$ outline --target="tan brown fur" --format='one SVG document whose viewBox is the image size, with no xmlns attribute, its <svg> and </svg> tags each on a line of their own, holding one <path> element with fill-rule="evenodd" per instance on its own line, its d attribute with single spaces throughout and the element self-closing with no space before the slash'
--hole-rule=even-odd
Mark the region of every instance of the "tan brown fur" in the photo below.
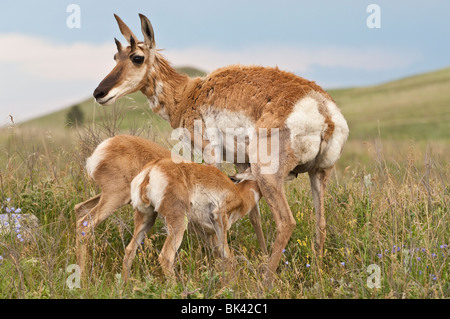
<svg viewBox="0 0 450 319">
<path fill-rule="evenodd" d="M 224 259 L 230 257 L 230 252 L 227 241 L 227 231 L 233 223 L 257 207 L 261 195 L 257 182 L 253 180 L 248 180 L 235 184 L 217 168 L 194 163 L 175 163 L 169 159 L 162 159 L 149 162 L 131 184 L 132 202 L 137 211 L 135 221 L 135 230 L 132 241 L 127 248 L 123 266 L 123 278 L 128 278 L 129 271 L 134 258 L 137 247 L 143 236 L 143 229 L 147 230 L 150 228 L 146 224 L 146 215 L 152 216 L 157 208 L 158 213 L 165 221 L 167 228 L 167 238 L 159 257 L 159 261 L 165 274 L 169 276 L 173 275 L 173 265 L 176 253 L 181 243 L 186 226 L 186 220 L 199 230 L 198 234 L 203 235 L 218 255 Z M 159 194 L 160 198 L 160 203 L 158 207 L 138 201 L 146 194 L 145 199 L 149 198 L 148 188 L 160 187 L 159 181 L 148 177 L 157 169 L 159 173 L 167 184 L 163 194 Z M 213 225 L 214 230 L 201 227 L 206 224 Z M 208 199 L 204 202 L 203 194 Z M 159 202 L 158 198 L 155 202 Z"/>
<path fill-rule="evenodd" d="M 113 137 L 105 150 L 104 159 L 98 163 L 97 168 L 92 175 L 93 179 L 103 192 L 88 200 L 78 204 L 74 208 L 77 220 L 77 240 L 76 244 L 77 248 L 77 263 L 80 267 L 83 274 L 84 273 L 87 260 L 87 245 L 96 226 L 122 206 L 130 203 L 130 184 L 133 179 L 149 161 L 165 157 L 170 158 L 171 152 L 167 149 L 157 144 L 138 137 L 125 135 L 122 135 Z M 88 226 L 83 226 L 84 221 L 88 223 Z"/>
<path fill-rule="evenodd" d="M 202 111 L 201 107 L 206 105 L 234 112 L 242 113 L 257 122 L 257 128 L 282 128 L 287 117 L 292 111 L 294 105 L 298 100 L 312 92 L 319 92 L 331 100 L 331 97 L 314 82 L 305 79 L 288 72 L 282 71 L 277 68 L 271 68 L 256 66 L 247 66 L 235 65 L 216 70 L 204 78 L 189 79 L 179 75 L 161 55 L 157 52 L 156 67 L 159 71 L 151 77 L 164 84 L 163 94 L 160 100 L 164 105 L 169 116 L 172 127 L 192 127 L 195 119 L 201 119 Z M 151 92 L 141 89 L 146 96 L 151 96 Z"/>
<path fill-rule="evenodd" d="M 139 137 L 128 135 L 119 135 L 105 141 L 97 147 L 90 158 L 97 156 L 96 166 L 92 168 L 91 176 L 103 192 L 85 201 L 74 206 L 77 221 L 76 226 L 76 239 L 77 263 L 81 269 L 81 273 L 84 274 L 88 256 L 87 247 L 96 226 L 116 211 L 120 207 L 130 203 L 131 198 L 130 191 L 130 184 L 135 177 L 149 162 L 160 159 L 165 159 L 172 161 L 173 154 L 167 149 L 155 143 Z M 250 213 L 251 221 L 255 228 L 259 242 L 263 251 L 267 253 L 265 241 L 262 231 L 259 212 L 255 210 Z M 141 198 L 145 203 L 151 204 L 144 191 Z M 149 219 L 145 221 L 153 223 L 157 215 Z M 148 175 L 144 181 L 148 182 Z M 139 220 L 139 215 L 134 218 Z M 86 227 L 82 224 L 86 222 Z"/>
<path fill-rule="evenodd" d="M 316 225 L 316 244 L 318 256 L 322 256 L 325 236 L 323 236 L 324 220 L 324 188 L 328 179 L 320 176 L 328 176 L 339 157 L 349 132 L 346 122 L 330 95 L 314 82 L 276 68 L 269 67 L 233 65 L 219 69 L 202 78 L 190 78 L 178 74 L 156 49 L 153 32 L 147 32 L 145 26 L 151 25 L 146 16 L 140 15 L 143 33 L 146 45 L 139 46 L 138 52 L 145 55 L 147 61 L 138 68 L 126 57 L 119 61 L 115 69 L 121 78 L 135 81 L 127 87 L 112 85 L 112 80 L 105 78 L 94 93 L 98 102 L 102 104 L 112 103 L 118 98 L 132 91 L 141 90 L 148 98 L 152 109 L 169 121 L 173 128 L 183 127 L 191 131 L 191 139 L 194 140 L 194 121 L 201 120 L 203 130 L 207 119 L 214 126 L 214 118 L 208 118 L 208 112 L 213 112 L 227 123 L 234 121 L 236 125 L 244 125 L 257 131 L 261 128 L 270 130 L 268 136 L 259 142 L 272 142 L 271 129 L 279 129 L 280 166 L 277 172 L 270 174 L 263 174 L 264 163 L 239 163 L 241 168 L 250 166 L 268 204 L 277 225 L 277 233 L 269 261 L 269 275 L 276 271 L 282 252 L 296 225 L 285 196 L 283 183 L 285 179 L 305 172 L 309 172 L 318 223 Z M 127 55 L 132 54 L 134 49 L 130 46 L 126 49 Z M 201 148 L 208 146 L 208 141 L 202 140 Z M 129 36 L 130 31 L 124 30 L 125 37 Z M 142 79 L 137 83 L 136 77 Z"/>
</svg>

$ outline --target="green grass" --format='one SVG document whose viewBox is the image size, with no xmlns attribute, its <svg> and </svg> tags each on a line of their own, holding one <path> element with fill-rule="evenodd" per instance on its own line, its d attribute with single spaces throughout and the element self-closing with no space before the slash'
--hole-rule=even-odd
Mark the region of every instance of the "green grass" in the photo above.
<svg viewBox="0 0 450 319">
<path fill-rule="evenodd" d="M 80 104 L 86 115 L 87 127 L 67 130 L 64 126 L 66 110 L 22 124 L 4 128 L 0 137 L 0 206 L 3 214 L 8 206 L 20 207 L 23 213 L 35 213 L 42 225 L 30 242 L 19 242 L 14 235 L 0 238 L 0 298 L 450 298 L 449 267 L 449 216 L 450 169 L 449 138 L 440 127 L 448 128 L 448 109 L 450 68 L 373 87 L 331 91 L 350 124 L 351 135 L 336 169 L 333 173 L 326 197 L 327 236 L 324 256 L 320 266 L 313 249 L 315 219 L 309 183 L 306 175 L 285 184 L 287 197 L 297 225 L 284 253 L 272 286 L 267 286 L 262 275 L 267 258 L 262 255 L 250 222 L 246 217 L 237 222 L 229 231 L 229 244 L 234 254 L 232 270 L 226 269 L 191 231 L 186 234 L 177 257 L 175 282 L 166 281 L 156 259 L 166 237 L 162 221 L 158 220 L 134 260 L 130 282 L 123 284 L 115 276 L 121 272 L 124 250 L 131 237 L 133 218 L 131 207 L 124 207 L 97 228 L 93 254 L 94 266 L 89 280 L 81 288 L 69 289 L 67 282 L 72 274 L 65 270 L 75 262 L 75 226 L 74 205 L 96 194 L 99 189 L 85 176 L 84 161 L 95 141 L 117 133 L 136 133 L 168 146 L 168 124 L 145 108 L 145 97 L 139 93 L 123 100 L 114 108 L 102 108 L 89 100 Z M 263 227 L 269 249 L 275 237 L 275 223 L 263 199 L 260 204 Z M 368 267 L 374 263 L 380 270 L 380 288 L 368 288 Z"/>
<path fill-rule="evenodd" d="M 125 284 L 117 283 L 116 274 L 120 273 L 124 249 L 130 240 L 133 222 L 131 207 L 125 207 L 96 229 L 94 268 L 87 286 L 72 290 L 65 284 L 71 274 L 65 271 L 68 266 L 75 263 L 75 219 L 73 213 L 73 205 L 96 193 L 96 187 L 88 180 L 79 161 L 70 162 L 65 169 L 54 171 L 45 163 L 50 159 L 42 155 L 35 165 L 38 169 L 25 178 L 15 169 L 2 173 L 1 186 L 3 197 L 11 197 L 10 205 L 36 215 L 43 225 L 31 243 L 21 243 L 10 237 L 2 238 L 0 253 L 4 258 L 0 270 L 0 297 L 6 298 L 184 298 L 188 296 L 200 298 L 448 298 L 450 294 L 449 273 L 449 248 L 439 247 L 449 243 L 449 187 L 447 181 L 450 175 L 449 167 L 440 167 L 430 158 L 425 170 L 417 169 L 414 158 L 391 169 L 383 164 L 371 172 L 355 167 L 343 174 L 334 174 L 326 198 L 326 208 L 328 225 L 325 255 L 320 268 L 313 250 L 315 218 L 307 177 L 303 175 L 295 181 L 286 183 L 286 192 L 297 226 L 283 256 L 272 288 L 265 285 L 263 271 L 266 260 L 259 249 L 254 232 L 248 219 L 244 218 L 234 225 L 229 234 L 230 246 L 234 253 L 234 269 L 225 271 L 193 233 L 187 233 L 177 257 L 176 269 L 177 283 L 166 282 L 156 259 L 165 239 L 162 221 L 158 221 L 148 236 L 133 265 L 131 280 Z M 274 240 L 275 226 L 268 207 L 263 201 L 261 205 L 263 229 L 269 244 Z M 375 264 L 381 268 L 381 288 L 375 289 L 367 287 L 367 266 Z"/>
<path fill-rule="evenodd" d="M 351 139 L 366 139 L 378 135 L 378 131 L 381 130 L 381 137 L 386 139 L 419 140 L 448 140 L 450 136 L 450 82 L 450 68 L 415 76 L 391 82 L 371 87 L 335 90 L 329 92 L 341 107 L 351 129 Z"/>
</svg>

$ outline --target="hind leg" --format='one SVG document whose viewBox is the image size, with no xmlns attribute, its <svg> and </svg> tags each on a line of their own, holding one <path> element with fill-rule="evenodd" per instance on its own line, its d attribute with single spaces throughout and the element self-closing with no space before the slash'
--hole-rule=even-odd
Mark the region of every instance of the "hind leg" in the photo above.
<svg viewBox="0 0 450 319">
<path fill-rule="evenodd" d="M 74 208 L 75 215 L 77 221 L 91 211 L 98 203 L 100 199 L 101 195 L 102 194 L 99 194 L 85 201 L 75 205 Z"/>
<path fill-rule="evenodd" d="M 130 243 L 127 247 L 125 252 L 125 256 L 123 262 L 123 272 L 122 272 L 124 280 L 128 279 L 129 272 L 134 259 L 136 254 L 136 250 L 144 238 L 146 234 L 154 224 L 157 216 L 157 212 L 156 212 L 150 207 L 148 212 L 142 212 L 138 210 L 135 210 L 134 217 L 134 233 Z"/>
<path fill-rule="evenodd" d="M 185 231 L 187 226 L 185 220 L 185 215 L 184 211 L 178 211 L 174 210 L 171 215 L 165 217 L 167 228 L 167 237 L 160 254 L 158 259 L 164 273 L 166 277 L 170 278 L 174 276 L 174 270 L 173 268 L 176 254 L 181 244 L 183 237 Z"/>
<path fill-rule="evenodd" d="M 272 248 L 268 263 L 268 268 L 267 279 L 271 280 L 273 275 L 277 269 L 282 256 L 282 252 L 289 240 L 296 225 L 296 222 L 291 211 L 285 194 L 284 181 L 295 164 L 290 147 L 290 134 L 288 130 L 282 131 L 271 131 L 271 135 L 259 134 L 257 139 L 250 143 L 249 152 L 253 157 L 251 164 L 251 171 L 257 182 L 261 192 L 267 203 L 270 209 L 276 225 L 276 236 Z M 270 156 L 266 155 L 270 153 Z"/>
<path fill-rule="evenodd" d="M 85 270 L 88 257 L 88 245 L 94 233 L 95 227 L 116 211 L 119 208 L 129 202 L 129 195 L 121 196 L 117 194 L 109 195 L 102 193 L 97 203 L 89 212 L 85 212 L 77 221 L 76 226 L 76 247 L 77 263 L 80 267 L 81 275 L 85 274 Z M 96 199 L 90 203 L 90 205 L 94 203 Z"/>
<path fill-rule="evenodd" d="M 316 215 L 316 221 L 315 248 L 317 253 L 319 257 L 323 257 L 323 252 L 324 244 L 326 236 L 326 221 L 324 211 L 324 198 L 326 186 L 330 175 L 331 175 L 332 167 L 327 169 L 314 169 L 308 172 L 310 179 L 310 181 L 313 198 Z"/>
</svg>

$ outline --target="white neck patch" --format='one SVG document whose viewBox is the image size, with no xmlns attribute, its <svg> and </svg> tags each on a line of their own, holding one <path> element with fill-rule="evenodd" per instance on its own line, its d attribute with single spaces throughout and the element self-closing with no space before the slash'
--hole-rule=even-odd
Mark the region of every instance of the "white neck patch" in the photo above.
<svg viewBox="0 0 450 319">
<path fill-rule="evenodd" d="M 159 115 L 166 120 L 169 121 L 169 117 L 163 108 L 160 107 L 159 96 L 162 94 L 163 90 L 163 82 L 161 81 L 157 81 L 155 87 L 155 91 L 153 96 L 149 97 L 148 98 L 148 102 L 151 110 Z M 158 108 L 159 105 L 159 110 Z"/>
</svg>

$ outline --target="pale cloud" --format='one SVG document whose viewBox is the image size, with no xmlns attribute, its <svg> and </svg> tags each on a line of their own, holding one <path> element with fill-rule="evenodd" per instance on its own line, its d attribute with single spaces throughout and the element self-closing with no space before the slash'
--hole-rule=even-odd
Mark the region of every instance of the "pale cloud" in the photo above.
<svg viewBox="0 0 450 319">
<path fill-rule="evenodd" d="M 20 73 L 41 77 L 42 79 L 63 81 L 80 80 L 96 80 L 110 70 L 114 64 L 113 57 L 115 49 L 114 43 L 98 44 L 80 43 L 66 44 L 56 43 L 44 38 L 40 38 L 19 34 L 0 34 L 0 42 L 4 49 L 0 50 L 0 63 L 6 63 L 16 67 Z"/>
<path fill-rule="evenodd" d="M 114 66 L 113 56 L 116 50 L 114 42 L 101 44 L 83 43 L 58 43 L 45 38 L 34 37 L 15 33 L 0 35 L 0 42 L 2 46 L 0 53 L 0 100 L 0 125 L 4 123 L 10 113 L 19 120 L 23 120 L 60 109 L 90 96 L 97 85 Z M 231 50 L 222 50 L 205 47 L 194 47 L 182 49 L 168 49 L 162 52 L 175 66 L 194 66 L 207 71 L 212 71 L 216 68 L 232 64 L 247 64 L 269 66 L 274 66 L 300 74 L 313 71 L 315 67 L 370 71 L 389 70 L 396 70 L 408 67 L 420 58 L 419 53 L 379 48 L 366 48 L 346 46 L 339 47 L 325 46 L 315 48 L 288 46 L 252 46 L 246 48 Z"/>
<path fill-rule="evenodd" d="M 89 97 L 103 77 L 110 71 L 115 64 L 113 56 L 116 49 L 114 43 L 97 44 L 81 43 L 66 44 L 53 42 L 47 39 L 13 33 L 11 34 L 0 34 L 0 42 L 2 46 L 0 53 L 0 100 L 0 126 L 8 123 L 10 114 L 18 121 L 22 121 L 67 107 Z"/>
</svg>

